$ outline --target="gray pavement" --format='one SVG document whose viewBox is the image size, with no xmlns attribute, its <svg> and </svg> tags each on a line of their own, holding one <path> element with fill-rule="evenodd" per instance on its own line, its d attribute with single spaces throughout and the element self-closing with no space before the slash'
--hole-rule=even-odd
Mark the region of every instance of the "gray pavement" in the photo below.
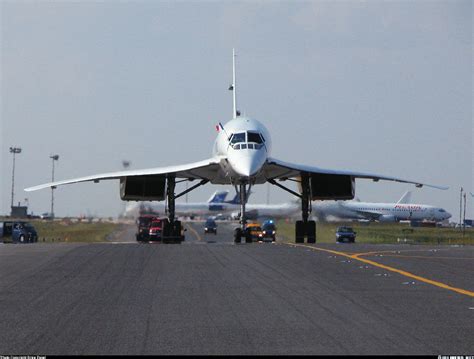
<svg viewBox="0 0 474 359">
<path fill-rule="evenodd" d="M 23 245 L 0 245 L 0 354 L 312 354 L 474 354 L 474 314 L 473 279 L 474 249 L 470 247 L 434 247 L 342 244 L 295 247 L 283 244 L 260 243 L 236 245 L 232 243 L 232 225 L 220 223 L 217 235 L 204 235 L 202 223 L 187 224 L 187 240 L 182 244 L 139 244 L 134 242 L 133 229 L 126 229 L 107 243 L 93 244 L 42 243 Z M 328 251 L 350 253 L 385 252 L 368 254 L 360 257 L 442 284 L 445 288 Z M 464 289 L 465 294 L 454 291 L 450 287 Z"/>
</svg>

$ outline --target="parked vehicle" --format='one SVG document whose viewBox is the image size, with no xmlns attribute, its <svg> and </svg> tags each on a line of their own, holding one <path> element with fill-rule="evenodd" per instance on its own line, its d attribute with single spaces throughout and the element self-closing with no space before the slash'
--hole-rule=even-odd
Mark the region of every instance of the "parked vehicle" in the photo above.
<svg viewBox="0 0 474 359">
<path fill-rule="evenodd" d="M 137 219 L 136 224 L 137 222 L 137 227 L 136 240 L 139 241 L 147 241 L 149 237 L 149 232 L 152 221 L 157 217 L 153 215 L 142 215 Z"/>
<path fill-rule="evenodd" d="M 273 241 L 277 240 L 276 239 L 276 228 L 275 224 L 273 220 L 266 220 L 268 221 L 264 221 L 262 225 L 263 239 L 264 241 L 269 238 Z"/>
<path fill-rule="evenodd" d="M 246 230 L 248 234 L 249 234 L 253 241 L 255 239 L 258 240 L 263 240 L 263 232 L 261 226 L 257 223 L 249 223 L 248 225 L 247 223 Z"/>
<path fill-rule="evenodd" d="M 342 226 L 337 228 L 336 235 L 336 241 L 338 242 L 342 242 L 347 241 L 352 243 L 355 242 L 356 234 L 352 228 L 353 227 L 344 226 Z"/>
<path fill-rule="evenodd" d="M 151 241 L 161 241 L 162 239 L 163 231 L 163 227 L 168 220 L 167 218 L 154 218 L 151 223 L 149 227 L 149 233 L 148 240 Z"/>
<path fill-rule="evenodd" d="M 210 218 L 208 218 L 205 223 L 204 226 L 204 232 L 205 234 L 212 233 L 217 234 L 217 225 L 214 219 Z"/>
<path fill-rule="evenodd" d="M 4 242 L 23 243 L 34 243 L 38 241 L 38 235 L 36 230 L 32 224 L 28 222 L 22 221 L 5 221 L 0 223 L 0 237 Z"/>
</svg>

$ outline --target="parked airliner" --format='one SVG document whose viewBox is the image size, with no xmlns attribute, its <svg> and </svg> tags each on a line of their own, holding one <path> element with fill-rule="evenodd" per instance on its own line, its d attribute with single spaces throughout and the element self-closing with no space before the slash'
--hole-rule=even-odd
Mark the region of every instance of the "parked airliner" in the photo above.
<svg viewBox="0 0 474 359">
<path fill-rule="evenodd" d="M 238 186 L 241 197 L 241 226 L 234 231 L 234 241 L 239 244 L 243 236 L 248 243 L 253 241 L 246 228 L 246 196 L 252 186 L 268 182 L 300 198 L 301 204 L 302 221 L 296 221 L 295 235 L 297 244 L 303 242 L 306 236 L 308 243 L 314 243 L 316 239 L 315 221 L 308 221 L 311 200 L 324 199 L 354 199 L 356 178 L 392 181 L 415 184 L 418 188 L 426 184 L 419 182 L 381 175 L 347 170 L 333 170 L 287 162 L 271 157 L 272 143 L 270 132 L 262 123 L 251 117 L 241 116 L 237 109 L 235 65 L 235 52 L 233 52 L 232 83 L 230 89 L 233 95 L 233 104 L 232 119 L 224 125 L 218 124 L 218 133 L 214 144 L 211 158 L 197 162 L 181 165 L 101 174 L 43 184 L 25 189 L 31 191 L 46 188 L 54 188 L 61 185 L 89 181 L 98 182 L 102 180 L 120 180 L 120 192 L 122 200 L 167 200 L 169 223 L 162 233 L 181 239 L 181 223 L 175 219 L 175 199 L 207 183 Z M 175 193 L 176 181 L 200 181 L 181 193 Z M 279 182 L 288 180 L 298 182 L 302 191 L 296 192 Z M 180 141 L 176 140 L 176 146 L 181 146 Z M 427 186 L 445 189 L 447 187 Z"/>
<path fill-rule="evenodd" d="M 330 216 L 340 219 L 361 219 L 372 220 L 382 222 L 396 222 L 402 220 L 414 220 L 419 221 L 426 220 L 439 222 L 450 218 L 452 215 L 442 208 L 429 205 L 409 203 L 409 199 L 410 192 L 406 192 L 397 203 L 377 203 L 354 201 L 324 201 L 313 205 L 313 213 L 321 220 L 327 219 Z"/>
</svg>

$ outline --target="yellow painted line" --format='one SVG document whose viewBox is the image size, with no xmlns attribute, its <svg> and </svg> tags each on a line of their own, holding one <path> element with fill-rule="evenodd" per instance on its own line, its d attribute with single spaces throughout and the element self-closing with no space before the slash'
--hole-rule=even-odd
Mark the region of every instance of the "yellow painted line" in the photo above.
<svg viewBox="0 0 474 359">
<path fill-rule="evenodd" d="M 409 249 L 407 250 L 397 250 L 377 251 L 367 252 L 357 253 L 353 253 L 353 255 L 357 257 L 362 256 L 367 256 L 381 254 L 386 255 L 386 253 L 391 253 L 395 254 L 411 252 L 426 252 L 429 250 L 425 249 Z M 439 249 L 436 251 L 440 251 L 444 249 Z"/>
<path fill-rule="evenodd" d="M 198 241 L 201 241 L 202 239 L 198 232 L 193 228 L 190 225 L 186 224 L 186 227 L 197 237 Z"/>
<path fill-rule="evenodd" d="M 326 249 L 306 245 L 298 244 L 287 244 L 292 246 L 308 248 L 313 250 L 326 252 L 354 259 L 364 263 L 368 264 L 393 272 L 397 273 L 403 276 L 418 280 L 418 281 L 433 285 L 438 287 L 459 293 L 467 296 L 474 297 L 474 292 L 459 288 L 453 287 L 443 283 L 425 278 L 399 269 L 378 263 L 364 258 L 360 258 L 361 255 L 368 255 L 368 253 L 349 254 L 342 252 Z M 377 252 L 370 252 L 373 253 L 379 253 Z"/>
<path fill-rule="evenodd" d="M 474 257 L 470 258 L 466 257 L 448 257 L 422 256 L 412 256 L 408 255 L 390 254 L 385 254 L 382 256 L 387 257 L 395 257 L 410 258 L 414 258 L 433 259 L 442 259 L 469 260 L 474 260 Z"/>
</svg>

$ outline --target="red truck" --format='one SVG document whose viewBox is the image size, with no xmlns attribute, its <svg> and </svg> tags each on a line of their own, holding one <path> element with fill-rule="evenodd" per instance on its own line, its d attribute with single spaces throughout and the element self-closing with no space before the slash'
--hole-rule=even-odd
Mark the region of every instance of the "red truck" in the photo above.
<svg viewBox="0 0 474 359">
<path fill-rule="evenodd" d="M 141 241 L 148 241 L 149 237 L 149 231 L 152 221 L 157 217 L 153 215 L 141 215 L 137 220 L 137 227 L 138 225 L 136 236 L 136 240 L 140 242 Z"/>
<path fill-rule="evenodd" d="M 159 218 L 155 217 L 152 221 L 150 226 L 149 229 L 149 241 L 160 241 L 162 240 L 163 232 L 163 226 L 168 222 L 168 218 Z"/>
</svg>

